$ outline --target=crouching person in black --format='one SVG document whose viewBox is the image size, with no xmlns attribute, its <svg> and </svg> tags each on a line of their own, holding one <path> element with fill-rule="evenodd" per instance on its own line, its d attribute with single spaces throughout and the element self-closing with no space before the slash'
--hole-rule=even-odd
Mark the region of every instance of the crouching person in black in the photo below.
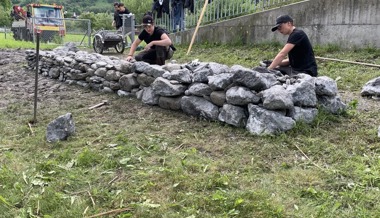
<svg viewBox="0 0 380 218">
<path fill-rule="evenodd" d="M 265 64 L 269 65 L 267 69 L 273 69 L 278 70 L 284 74 L 291 75 L 295 75 L 301 73 L 308 74 L 315 77 L 318 75 L 316 62 L 313 49 L 308 37 L 305 32 L 297 28 L 293 24 L 293 19 L 288 15 L 281 15 L 276 20 L 276 25 L 272 28 L 272 32 L 278 30 L 281 34 L 285 35 L 289 35 L 287 42 L 280 52 L 276 56 L 273 60 L 266 63 Z M 284 57 L 288 56 L 288 58 Z"/>
<path fill-rule="evenodd" d="M 141 42 L 145 41 L 146 45 L 143 51 L 136 55 L 135 58 L 136 61 L 142 61 L 146 62 L 150 64 L 165 65 L 165 60 L 170 59 L 172 54 L 173 49 L 172 42 L 165 30 L 159 27 L 154 25 L 154 21 L 151 15 L 145 15 L 143 18 L 143 24 L 144 30 L 139 34 L 138 39 L 135 40 L 131 46 L 128 56 L 126 60 L 129 61 L 133 60 L 133 56 L 136 49 Z"/>
</svg>

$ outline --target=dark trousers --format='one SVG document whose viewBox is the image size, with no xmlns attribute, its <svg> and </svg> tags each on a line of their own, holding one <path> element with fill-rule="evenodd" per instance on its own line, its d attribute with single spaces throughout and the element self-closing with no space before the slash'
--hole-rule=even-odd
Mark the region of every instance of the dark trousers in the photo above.
<svg viewBox="0 0 380 218">
<path fill-rule="evenodd" d="M 313 72 L 309 71 L 298 71 L 294 70 L 291 66 L 281 66 L 276 68 L 274 68 L 282 73 L 282 74 L 291 76 L 296 75 L 301 73 L 308 74 L 312 76 L 316 76 Z"/>
<path fill-rule="evenodd" d="M 138 61 L 142 61 L 146 62 L 150 64 L 165 65 L 165 61 L 167 56 L 167 52 L 169 48 L 168 46 L 155 46 L 155 48 L 153 49 L 145 50 L 141 52 L 137 55 L 135 56 L 135 60 Z"/>
</svg>

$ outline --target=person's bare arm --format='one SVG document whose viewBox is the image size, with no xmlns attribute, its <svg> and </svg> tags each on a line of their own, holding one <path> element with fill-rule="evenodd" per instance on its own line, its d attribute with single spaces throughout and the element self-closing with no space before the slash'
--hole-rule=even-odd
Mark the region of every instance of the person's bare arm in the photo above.
<svg viewBox="0 0 380 218">
<path fill-rule="evenodd" d="M 172 44 L 172 42 L 168 35 L 166 34 L 162 34 L 161 36 L 161 40 L 159 40 L 153 41 L 146 45 L 145 50 L 149 50 L 153 45 L 158 46 L 168 46 Z"/>
<path fill-rule="evenodd" d="M 127 57 L 126 60 L 129 61 L 133 59 L 134 52 L 136 51 L 137 47 L 142 41 L 138 38 L 132 43 L 132 44 Z"/>
<path fill-rule="evenodd" d="M 276 56 L 273 60 L 271 64 L 268 68 L 269 69 L 273 69 L 277 67 L 278 66 L 285 66 L 289 65 L 289 60 L 284 58 L 288 55 L 288 54 L 294 47 L 296 45 L 288 43 L 282 48 L 282 49 Z"/>
</svg>

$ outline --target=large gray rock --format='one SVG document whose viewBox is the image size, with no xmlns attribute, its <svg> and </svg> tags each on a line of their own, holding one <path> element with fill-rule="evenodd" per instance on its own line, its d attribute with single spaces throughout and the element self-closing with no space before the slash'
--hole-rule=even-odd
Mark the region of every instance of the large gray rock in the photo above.
<svg viewBox="0 0 380 218">
<path fill-rule="evenodd" d="M 157 65 L 151 65 L 145 62 L 139 61 L 134 63 L 134 68 L 136 72 L 140 73 L 144 73 L 155 78 L 162 77 L 163 73 L 168 72 L 162 68 L 164 67 Z"/>
<path fill-rule="evenodd" d="M 142 102 L 149 105 L 157 105 L 159 101 L 160 96 L 155 93 L 151 87 L 144 87 L 143 90 L 142 98 Z"/>
<path fill-rule="evenodd" d="M 166 109 L 175 110 L 180 110 L 181 108 L 181 102 L 182 96 L 180 97 L 163 97 L 163 96 L 159 98 L 159 102 L 158 103 L 159 107 Z"/>
<path fill-rule="evenodd" d="M 295 124 L 295 122 L 292 118 L 284 116 L 283 114 L 273 111 L 267 110 L 258 106 L 253 104 L 248 104 L 249 117 L 247 122 L 246 129 L 251 133 L 257 135 L 271 135 L 276 134 L 287 131 L 293 128 Z"/>
<path fill-rule="evenodd" d="M 333 96 L 337 95 L 338 91 L 337 85 L 336 81 L 326 76 L 320 76 L 322 77 L 317 77 L 315 80 L 315 86 L 316 94 L 319 95 Z"/>
<path fill-rule="evenodd" d="M 183 96 L 181 102 L 181 109 L 187 114 L 199 117 L 202 117 L 211 120 L 217 120 L 218 118 L 219 112 L 219 108 L 215 105 L 205 99 L 201 97 L 191 96 Z"/>
<path fill-rule="evenodd" d="M 129 92 L 134 88 L 140 87 L 139 86 L 139 84 L 136 79 L 132 74 L 128 74 L 121 77 L 120 77 L 119 81 L 121 89 L 125 91 L 129 91 Z"/>
<path fill-rule="evenodd" d="M 314 108 L 307 108 L 295 107 L 291 110 L 290 111 L 290 117 L 292 117 L 295 121 L 299 121 L 307 123 L 312 123 L 317 115 L 318 113 L 318 109 Z"/>
<path fill-rule="evenodd" d="M 159 77 L 153 82 L 151 86 L 155 92 L 157 94 L 163 96 L 178 96 L 184 94 L 184 93 L 187 88 L 187 86 L 180 84 L 173 84 L 168 80 L 161 77 Z"/>
<path fill-rule="evenodd" d="M 283 88 L 283 86 L 277 85 L 266 90 L 262 91 L 263 107 L 270 110 L 278 110 L 289 109 L 293 108 L 294 104 L 293 105 L 292 95 Z"/>
<path fill-rule="evenodd" d="M 127 61 L 119 61 L 121 62 L 117 65 L 115 65 L 116 70 L 120 71 L 120 72 L 125 74 L 129 74 L 134 72 L 133 70 L 134 68 L 132 63 Z"/>
<path fill-rule="evenodd" d="M 120 89 L 121 89 L 120 83 L 113 81 L 103 81 L 104 88 L 105 87 L 109 87 L 111 90 L 116 91 Z"/>
<path fill-rule="evenodd" d="M 155 78 L 151 76 L 148 76 L 144 73 L 142 73 L 137 75 L 137 82 L 142 86 L 147 87 L 149 86 L 154 82 Z"/>
<path fill-rule="evenodd" d="M 259 91 L 261 91 L 267 89 L 277 83 L 277 79 L 276 79 L 275 75 L 267 73 L 259 73 L 255 71 L 245 68 L 240 68 L 236 67 L 231 71 L 235 72 L 234 76 L 233 77 L 233 82 L 234 82 L 240 85 L 247 87 L 252 90 Z"/>
<path fill-rule="evenodd" d="M 202 83 L 194 83 L 189 86 L 189 88 L 185 92 L 186 95 L 193 95 L 202 97 L 205 96 L 209 96 L 212 92 L 211 87 L 210 89 L 209 85 Z"/>
<path fill-rule="evenodd" d="M 341 100 L 339 96 L 318 96 L 318 102 L 322 108 L 323 108 L 328 112 L 334 114 L 338 114 L 346 110 L 347 108 L 346 104 L 343 102 Z"/>
<path fill-rule="evenodd" d="M 213 75 L 223 74 L 226 73 L 230 73 L 230 70 L 228 66 L 226 65 L 213 62 L 209 62 L 211 63 L 208 63 L 208 67 Z"/>
<path fill-rule="evenodd" d="M 234 86 L 236 87 L 232 87 L 226 91 L 226 100 L 228 104 L 237 105 L 246 105 L 250 103 L 252 103 L 256 104 L 260 102 L 261 99 L 258 95 L 257 97 L 257 93 L 245 87 L 240 87 Z"/>
<path fill-rule="evenodd" d="M 293 101 L 294 105 L 302 107 L 316 107 L 317 103 L 317 95 L 316 95 L 314 79 L 308 79 L 306 80 L 301 80 L 301 82 L 300 83 L 296 83 L 292 85 L 288 86 L 286 90 L 291 94 Z"/>
<path fill-rule="evenodd" d="M 234 65 L 230 68 L 230 72 L 233 74 L 235 74 L 239 72 L 245 72 L 243 71 L 250 72 L 257 72 L 255 71 L 254 71 L 248 68 L 244 67 L 240 65 Z"/>
<path fill-rule="evenodd" d="M 56 79 L 60 76 L 60 72 L 58 68 L 50 68 L 49 73 L 49 77 L 55 79 Z"/>
<path fill-rule="evenodd" d="M 95 71 L 95 75 L 101 77 L 103 77 L 103 79 L 106 75 L 107 69 L 104 67 L 100 68 L 97 68 Z"/>
<path fill-rule="evenodd" d="M 379 96 L 380 98 L 380 77 L 378 77 L 376 78 L 371 80 L 366 83 L 362 89 L 361 94 L 363 96 Z"/>
<path fill-rule="evenodd" d="M 226 100 L 226 93 L 223 91 L 213 91 L 210 95 L 210 99 L 212 103 L 216 105 L 221 107 L 225 104 Z"/>
<path fill-rule="evenodd" d="M 121 76 L 119 71 L 113 70 L 108 70 L 106 73 L 105 78 L 106 80 L 113 81 L 119 81 L 119 80 Z"/>
<path fill-rule="evenodd" d="M 175 70 L 171 72 L 167 72 L 163 74 L 163 78 L 170 80 L 175 80 L 181 83 L 189 84 L 192 82 L 191 71 L 185 68 L 183 69 Z"/>
<path fill-rule="evenodd" d="M 108 63 L 104 61 L 99 61 L 95 63 L 97 68 L 105 68 L 106 67 Z"/>
<path fill-rule="evenodd" d="M 46 137 L 48 142 L 54 142 L 62 140 L 66 140 L 67 138 L 75 133 L 75 126 L 71 113 L 67 113 L 67 114 L 60 116 L 56 119 L 49 123 L 47 127 Z"/>
<path fill-rule="evenodd" d="M 221 73 L 223 74 L 218 74 L 213 76 L 209 76 L 208 79 L 209 82 L 208 83 L 210 87 L 213 91 L 223 90 L 228 87 L 228 86 L 232 84 L 232 80 L 233 74 L 229 73 Z"/>
<path fill-rule="evenodd" d="M 204 68 L 206 69 L 201 69 L 194 71 L 192 78 L 193 83 L 194 82 L 203 83 L 208 83 L 208 76 L 209 76 L 213 75 L 211 71 L 209 70 L 211 69 Z"/>
<path fill-rule="evenodd" d="M 86 77 L 91 76 L 90 74 L 86 72 L 84 73 L 80 72 L 82 71 L 77 70 L 74 70 L 70 71 L 68 74 L 67 72 L 67 77 L 68 79 L 77 80 L 84 80 Z"/>
<path fill-rule="evenodd" d="M 247 123 L 248 113 L 245 109 L 241 107 L 228 104 L 225 104 L 221 110 L 218 117 L 219 120 L 228 124 L 238 127 L 245 127 Z"/>
</svg>

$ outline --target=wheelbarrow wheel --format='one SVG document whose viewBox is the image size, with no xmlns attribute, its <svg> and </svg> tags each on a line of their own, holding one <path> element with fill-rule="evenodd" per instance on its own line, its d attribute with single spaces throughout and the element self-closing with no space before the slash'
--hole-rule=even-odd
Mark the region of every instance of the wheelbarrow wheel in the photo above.
<svg viewBox="0 0 380 218">
<path fill-rule="evenodd" d="M 99 36 L 95 36 L 93 40 L 93 48 L 96 53 L 102 54 L 104 49 L 104 48 L 101 38 Z"/>
<path fill-rule="evenodd" d="M 115 45 L 115 48 L 118 53 L 123 53 L 125 48 L 125 43 L 123 41 L 119 42 L 119 43 Z"/>
</svg>

